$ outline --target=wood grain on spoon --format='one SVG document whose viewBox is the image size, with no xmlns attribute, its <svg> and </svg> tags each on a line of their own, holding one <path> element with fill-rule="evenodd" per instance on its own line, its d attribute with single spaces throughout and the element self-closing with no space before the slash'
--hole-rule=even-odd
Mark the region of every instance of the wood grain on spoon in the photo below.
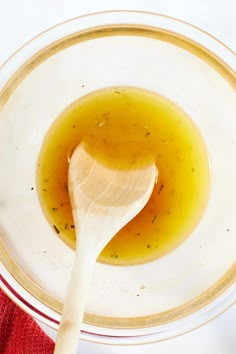
<svg viewBox="0 0 236 354">
<path fill-rule="evenodd" d="M 68 182 L 70 198 L 72 207 L 77 239 L 76 244 L 76 255 L 65 301 L 54 353 L 57 354 L 76 354 L 81 325 L 83 318 L 87 296 L 96 260 L 102 250 L 117 232 L 141 211 L 149 199 L 153 189 L 158 172 L 154 163 L 145 166 L 124 170 L 117 168 L 115 160 L 113 166 L 107 167 L 95 159 L 90 155 L 81 143 L 75 150 L 71 158 L 69 169 Z"/>
</svg>

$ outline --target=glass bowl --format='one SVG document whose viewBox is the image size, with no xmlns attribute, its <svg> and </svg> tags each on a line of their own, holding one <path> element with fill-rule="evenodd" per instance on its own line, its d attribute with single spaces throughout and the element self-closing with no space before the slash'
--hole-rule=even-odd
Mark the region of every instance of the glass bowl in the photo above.
<svg viewBox="0 0 236 354">
<path fill-rule="evenodd" d="M 217 40 L 195 27 L 171 18 L 149 13 L 118 11 L 101 13 L 73 19 L 52 28 L 33 39 L 12 56 L 0 70 L 0 153 L 1 169 L 0 184 L 1 284 L 4 291 L 22 308 L 37 319 L 57 329 L 74 256 L 74 252 L 59 239 L 49 226 L 40 207 L 35 186 L 36 162 L 43 138 L 48 128 L 59 114 L 73 101 L 90 92 L 106 86 L 135 86 L 156 92 L 173 101 L 190 115 L 202 134 L 208 150 L 211 169 L 211 191 L 208 206 L 200 222 L 185 242 L 164 257 L 151 262 L 134 266 L 114 266 L 97 263 L 86 310 L 81 337 L 88 340 L 113 344 L 135 344 L 163 340 L 187 332 L 207 322 L 230 306 L 236 300 L 236 217 L 236 161 L 235 157 L 236 139 L 236 62 L 235 54 Z"/>
</svg>

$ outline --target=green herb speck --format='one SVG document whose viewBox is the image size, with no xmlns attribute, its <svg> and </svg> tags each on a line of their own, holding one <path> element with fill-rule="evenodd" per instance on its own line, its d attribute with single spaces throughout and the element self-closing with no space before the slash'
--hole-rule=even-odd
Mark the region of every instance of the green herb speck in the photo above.
<svg viewBox="0 0 236 354">
<path fill-rule="evenodd" d="M 162 191 L 164 186 L 162 183 L 158 192 L 159 195 Z"/>
<path fill-rule="evenodd" d="M 152 225 L 154 223 L 157 217 L 157 215 L 154 215 L 153 219 L 152 220 Z"/>
<path fill-rule="evenodd" d="M 57 234 L 61 233 L 60 232 L 60 231 L 55 224 L 53 226 Z"/>
<path fill-rule="evenodd" d="M 108 111 L 110 112 L 106 112 L 101 115 L 104 117 L 110 116 L 108 115 L 112 112 Z M 108 119 L 108 118 L 107 117 L 107 119 Z"/>
</svg>

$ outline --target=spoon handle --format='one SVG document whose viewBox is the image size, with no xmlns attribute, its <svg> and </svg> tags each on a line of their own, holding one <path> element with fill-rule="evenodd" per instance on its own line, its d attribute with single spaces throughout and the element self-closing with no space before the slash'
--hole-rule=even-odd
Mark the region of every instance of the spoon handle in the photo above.
<svg viewBox="0 0 236 354">
<path fill-rule="evenodd" d="M 67 293 L 64 305 L 55 347 L 54 354 L 77 354 L 77 349 L 81 326 L 85 309 L 87 295 L 95 266 L 96 259 L 83 250 L 77 252 L 72 271 Z"/>
</svg>

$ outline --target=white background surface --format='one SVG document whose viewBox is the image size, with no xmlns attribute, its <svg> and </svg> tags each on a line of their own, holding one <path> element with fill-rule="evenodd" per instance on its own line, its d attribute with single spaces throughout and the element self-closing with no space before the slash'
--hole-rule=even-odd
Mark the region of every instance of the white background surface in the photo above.
<svg viewBox="0 0 236 354">
<path fill-rule="evenodd" d="M 187 21 L 207 31 L 219 39 L 236 52 L 236 0 L 138 0 L 17 0 L 0 0 L 0 65 L 17 49 L 27 41 L 40 32 L 58 23 L 70 18 L 93 12 L 118 9 L 141 10 L 161 13 Z M 236 306 L 234 306 L 214 321 L 192 332 L 180 337 L 159 343 L 142 346 L 130 347 L 113 347 L 83 342 L 79 343 L 78 353 L 89 354 L 93 353 L 100 354 L 147 354 L 181 354 L 212 354 L 236 354 Z M 43 328 L 55 339 L 55 332 L 45 327 Z"/>
</svg>

